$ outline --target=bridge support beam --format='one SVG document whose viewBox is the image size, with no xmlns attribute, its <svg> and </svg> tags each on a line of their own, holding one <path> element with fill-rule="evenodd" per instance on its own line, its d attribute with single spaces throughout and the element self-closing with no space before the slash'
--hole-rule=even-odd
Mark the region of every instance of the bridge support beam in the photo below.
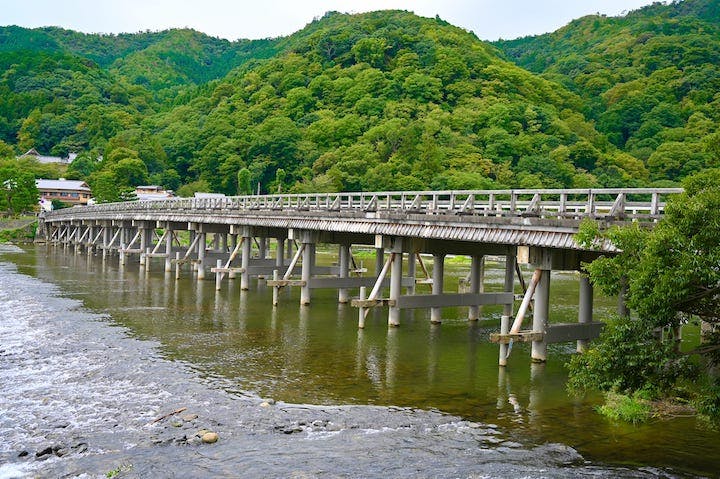
<svg viewBox="0 0 720 479">
<path fill-rule="evenodd" d="M 406 295 L 414 295 L 416 291 L 416 284 L 415 280 L 417 272 L 417 263 L 416 256 L 417 258 L 417 253 L 411 250 L 408 254 L 408 261 L 407 259 L 408 266 L 407 277 L 411 278 L 412 282 L 406 288 Z"/>
<path fill-rule="evenodd" d="M 385 263 L 384 254 L 385 252 L 384 247 L 378 247 L 376 246 L 375 250 L 376 254 L 375 259 L 375 276 L 378 277 Z"/>
<path fill-rule="evenodd" d="M 347 243 L 339 244 L 339 278 L 344 279 L 349 277 L 351 246 Z M 349 299 L 348 289 L 343 287 L 342 287 L 338 289 L 338 303 L 343 304 L 348 303 Z"/>
<path fill-rule="evenodd" d="M 579 305 L 578 312 L 578 322 L 581 324 L 588 324 L 592 322 L 593 310 L 593 287 L 588 277 L 583 274 L 580 278 Z M 577 352 L 581 353 L 586 351 L 588 346 L 589 341 L 586 339 L 577 339 Z"/>
<path fill-rule="evenodd" d="M 396 236 L 392 241 L 392 247 L 391 252 L 392 258 L 389 299 L 390 301 L 388 317 L 388 325 L 392 327 L 400 326 L 400 309 L 397 302 L 401 294 L 402 283 L 403 257 L 402 238 Z"/>
<path fill-rule="evenodd" d="M 241 290 L 245 291 L 249 290 L 250 277 L 249 272 L 250 257 L 252 252 L 252 238 L 249 229 L 246 227 L 242 233 L 241 260 L 241 285 L 240 283 Z"/>
<path fill-rule="evenodd" d="M 551 276 L 551 271 L 547 269 L 542 269 L 539 281 L 535 290 L 535 299 L 534 304 L 532 330 L 536 333 L 546 333 L 548 327 L 549 311 L 550 280 Z M 531 351 L 531 360 L 534 362 L 545 362 L 547 359 L 547 342 L 545 337 L 541 340 L 536 340 L 532 342 Z"/>
<path fill-rule="evenodd" d="M 444 281 L 444 265 L 445 253 L 437 253 L 433 255 L 432 292 L 433 295 L 440 295 L 443 293 Z M 442 311 L 440 307 L 431 307 L 430 317 L 431 323 L 438 324 L 442 322 Z"/>
<path fill-rule="evenodd" d="M 164 272 L 172 272 L 172 256 L 173 258 L 172 244 L 174 235 L 174 231 L 168 222 L 165 227 L 165 251 Z M 179 268 L 179 263 L 175 266 Z"/>
<path fill-rule="evenodd" d="M 516 256 L 508 254 L 505 258 L 505 269 L 504 288 L 505 292 L 512 293 L 514 294 L 514 279 L 517 262 Z M 503 312 L 501 319 L 501 324 L 500 331 L 501 335 L 505 335 L 509 333 L 510 325 L 510 320 L 513 315 L 514 304 L 512 302 L 504 305 Z M 507 366 L 508 345 L 505 342 L 499 345 L 499 366 Z"/>
<path fill-rule="evenodd" d="M 301 234 L 301 242 L 303 246 L 301 277 L 301 286 L 300 305 L 306 305 L 310 304 L 311 298 L 311 293 L 310 282 L 314 272 L 316 257 L 316 236 L 313 232 L 307 231 L 303 231 Z"/>
<path fill-rule="evenodd" d="M 205 279 L 205 267 L 206 247 L 207 247 L 206 243 L 207 237 L 205 232 L 198 232 L 199 237 L 197 245 L 197 280 L 200 281 Z"/>
<path fill-rule="evenodd" d="M 484 274 L 485 258 L 481 255 L 473 255 L 471 258 L 470 283 L 470 294 L 478 294 L 484 291 Z M 473 305 L 468 308 L 468 321 L 476 321 L 480 319 L 481 309 L 479 305 Z"/>
</svg>

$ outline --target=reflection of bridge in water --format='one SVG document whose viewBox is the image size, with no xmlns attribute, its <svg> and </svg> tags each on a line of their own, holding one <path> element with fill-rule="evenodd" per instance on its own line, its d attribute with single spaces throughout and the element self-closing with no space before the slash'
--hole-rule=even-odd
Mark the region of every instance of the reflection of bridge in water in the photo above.
<svg viewBox="0 0 720 479">
<path fill-rule="evenodd" d="M 479 320 L 482 305 L 504 305 L 500 333 L 492 335 L 492 340 L 500 344 L 500 364 L 504 364 L 511 341 L 532 341 L 532 360 L 545 361 L 548 343 L 577 341 L 579 350 L 600 331 L 601 323 L 592 321 L 593 290 L 586 278 L 581 276 L 578 323 L 548 324 L 551 270 L 577 271 L 600 254 L 613 254 L 612 244 L 601 244 L 593 251 L 583 249 L 573 240 L 582 219 L 591 218 L 607 226 L 635 222 L 651 225 L 663 215 L 666 197 L 682 192 L 678 189 L 577 189 L 573 190 L 538 190 L 292 194 L 131 202 L 64 209 L 44 214 L 39 232 L 50 243 L 101 251 L 104 259 L 117 252 L 121 265 L 134 256 L 147 269 L 155 258 L 163 258 L 166 272 L 174 270 L 177 278 L 185 267 L 203 281 L 209 269 L 214 274 L 218 290 L 226 277 L 232 280 L 239 276 L 241 290 L 248 290 L 251 278 L 274 278 L 266 283 L 275 289 L 293 286 L 301 288 L 300 304 L 310 304 L 312 289 L 327 288 L 338 289 L 338 301 L 358 307 L 360 328 L 370 307 L 388 307 L 388 325 L 397 327 L 402 309 L 429 308 L 432 323 L 441 323 L 443 307 L 468 307 L 468 321 Z M 465 293 L 451 293 L 444 290 L 444 259 L 448 254 L 469 256 L 471 261 Z M 505 258 L 504 289 L 500 292 L 484 291 L 484 258 L 491 255 Z M 352 253 L 353 244 L 375 247 L 375 275 L 363 277 L 364 269 L 357 266 Z M 530 282 L 522 287 L 525 293 L 511 325 L 516 297 L 514 292 L 518 263 L 530 264 L 536 269 Z M 330 267 L 316 265 L 316 247 L 320 243 L 338 245 L 338 262 Z M 521 323 L 533 299 L 532 328 L 524 330 Z M 414 294 L 417 282 L 431 284 L 432 294 Z M 424 264 L 421 254 L 433 256 L 431 274 Z M 351 301 L 350 290 L 359 290 L 358 296 Z M 275 256 L 270 255 L 271 238 L 274 242 Z"/>
</svg>

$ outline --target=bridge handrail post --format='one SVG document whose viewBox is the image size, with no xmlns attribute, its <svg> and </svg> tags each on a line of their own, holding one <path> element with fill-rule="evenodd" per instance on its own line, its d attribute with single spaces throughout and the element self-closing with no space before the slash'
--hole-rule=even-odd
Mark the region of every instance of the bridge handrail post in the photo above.
<svg viewBox="0 0 720 479">
<path fill-rule="evenodd" d="M 654 216 L 659 214 L 659 194 L 658 192 L 654 192 L 652 193 L 651 202 L 651 209 L 650 214 Z"/>
</svg>

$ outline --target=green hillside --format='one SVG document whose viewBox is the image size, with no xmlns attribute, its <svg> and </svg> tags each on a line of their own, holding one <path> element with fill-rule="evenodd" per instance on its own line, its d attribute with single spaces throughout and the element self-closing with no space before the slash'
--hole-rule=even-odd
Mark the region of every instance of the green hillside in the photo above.
<svg viewBox="0 0 720 479">
<path fill-rule="evenodd" d="M 425 19 L 402 11 L 385 11 L 358 15 L 331 13 L 283 41 L 286 53 L 251 68 L 235 71 L 215 86 L 213 91 L 153 120 L 153 126 L 171 164 L 185 181 L 198 178 L 216 191 L 237 192 L 237 171 L 247 167 L 253 185 L 259 182 L 265 191 L 277 190 L 277 169 L 284 187 L 297 190 L 471 188 L 511 186 L 599 186 L 610 169 L 625 181 L 644 180 L 643 166 L 617 151 L 583 119 L 581 98 L 565 89 L 498 58 L 495 49 L 467 32 L 436 19 Z"/>
<path fill-rule="evenodd" d="M 584 17 L 551 34 L 489 44 L 439 19 L 422 18 L 399 10 L 352 15 L 330 12 L 291 36 L 276 39 L 230 42 L 185 29 L 117 35 L 89 35 L 56 28 L 0 27 L 0 140 L 0 153 L 35 148 L 43 153 L 90 152 L 71 165 L 67 176 L 87 179 L 102 199 L 119 199 L 119 190 L 150 181 L 188 193 L 201 188 L 233 194 L 261 187 L 261 191 L 298 191 L 526 187 L 588 187 L 669 184 L 720 161 L 720 95 L 718 1 L 690 0 L 668 5 L 656 4 L 621 17 Z"/>
<path fill-rule="evenodd" d="M 653 180 L 677 179 L 709 166 L 717 166 L 720 161 L 720 95 L 720 0 L 686 0 L 666 5 L 655 4 L 616 18 L 590 16 L 579 19 L 551 34 L 495 43 L 513 61 L 523 67 L 563 84 L 584 98 L 586 105 L 585 111 L 612 143 L 645 163 Z"/>
</svg>

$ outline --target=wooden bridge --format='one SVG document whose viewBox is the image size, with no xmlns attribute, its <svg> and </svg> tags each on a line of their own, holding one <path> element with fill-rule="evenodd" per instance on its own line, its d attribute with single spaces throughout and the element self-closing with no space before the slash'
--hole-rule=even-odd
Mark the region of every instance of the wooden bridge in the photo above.
<svg viewBox="0 0 720 479">
<path fill-rule="evenodd" d="M 402 309 L 429 308 L 431 322 L 441 322 L 443 307 L 467 306 L 469 321 L 479 320 L 482 305 L 503 304 L 501 330 L 490 338 L 500 344 L 500 364 L 504 366 L 511 341 L 531 341 L 533 361 L 545 361 L 548 342 L 577 341 L 579 351 L 600 332 L 601 323 L 592 322 L 593 288 L 585 277 L 581 277 L 578 323 L 548 324 L 551 270 L 582 270 L 582 263 L 616 252 L 612 244 L 598 244 L 594 250 L 584 250 L 574 240 L 581 221 L 591 218 L 605 227 L 634 221 L 650 227 L 661 218 L 668 197 L 682 193 L 681 189 L 642 189 L 499 190 L 298 194 L 181 199 L 106 204 L 64 209 L 42 214 L 38 234 L 49 243 L 93 252 L 101 251 L 104 259 L 117 254 L 122 265 L 135 256 L 146 269 L 156 257 L 164 260 L 165 269 L 179 277 L 184 267 L 202 281 L 208 272 L 214 273 L 218 290 L 226 277 L 233 281 L 239 274 L 241 289 L 248 289 L 252 278 L 274 278 L 266 283 L 274 288 L 273 302 L 277 304 L 279 287 L 301 287 L 300 304 L 309 305 L 313 288 L 338 289 L 338 301 L 359 307 L 359 327 L 363 327 L 368 308 L 387 307 L 389 326 L 398 326 Z M 467 292 L 451 293 L 444 291 L 444 257 L 449 254 L 470 256 Z M 505 278 L 503 292 L 484 292 L 484 258 L 490 256 L 505 258 Z M 352 245 L 372 246 L 376 252 L 375 275 L 366 277 L 353 259 Z M 338 246 L 337 265 L 323 268 L 315 264 L 316 247 L 320 243 Z M 532 264 L 536 271 L 520 298 L 514 294 L 518 263 Z M 523 329 L 523 320 L 532 300 L 534 304 L 531 329 Z M 414 294 L 417 282 L 432 284 L 432 294 Z M 432 276 L 428 272 L 421 255 L 433 255 Z M 275 256 L 270 255 L 271 238 L 274 242 Z M 351 299 L 350 290 L 358 290 L 358 295 Z"/>
</svg>

